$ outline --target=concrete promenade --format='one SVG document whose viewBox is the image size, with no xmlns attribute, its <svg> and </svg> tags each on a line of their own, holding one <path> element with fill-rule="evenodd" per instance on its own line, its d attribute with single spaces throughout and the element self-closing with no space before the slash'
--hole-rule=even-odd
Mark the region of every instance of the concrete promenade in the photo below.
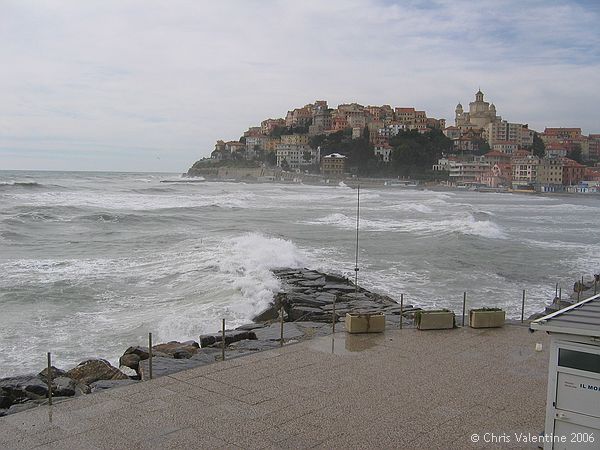
<svg viewBox="0 0 600 450">
<path fill-rule="evenodd" d="M 0 448 L 104 449 L 269 448 L 404 448 L 408 449 L 537 448 L 537 444 L 516 443 L 514 433 L 538 434 L 543 431 L 548 361 L 548 337 L 541 333 L 530 334 L 526 326 L 508 325 L 500 329 L 477 330 L 468 328 L 440 331 L 390 330 L 378 335 L 349 335 L 337 333 L 334 340 L 329 336 L 202 367 L 154 380 L 77 398 L 48 407 L 44 406 L 0 419 Z M 484 443 L 484 433 L 506 434 L 510 442 Z M 544 343 L 544 352 L 534 352 L 535 342 Z M 470 436 L 476 433 L 481 441 L 473 443 Z"/>
</svg>

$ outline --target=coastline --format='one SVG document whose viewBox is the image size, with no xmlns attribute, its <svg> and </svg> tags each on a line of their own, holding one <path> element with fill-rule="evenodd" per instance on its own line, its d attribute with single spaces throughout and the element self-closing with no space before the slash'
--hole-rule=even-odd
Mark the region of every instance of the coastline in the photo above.
<svg viewBox="0 0 600 450">
<path fill-rule="evenodd" d="M 361 314 L 384 314 L 386 328 L 414 327 L 415 313 L 423 308 L 409 304 L 401 306 L 397 300 L 354 285 L 352 281 L 343 276 L 306 269 L 283 268 L 272 270 L 282 283 L 281 289 L 274 297 L 270 306 L 255 316 L 252 322 L 239 327 L 201 336 L 195 341 L 159 343 L 152 346 L 152 352 L 146 347 L 135 345 L 126 349 L 119 361 L 119 368 L 100 358 L 87 359 L 72 369 L 65 371 L 52 366 L 50 383 L 55 402 L 176 373 L 210 364 L 227 359 L 232 359 L 331 334 L 335 322 L 335 331 L 345 331 L 345 314 L 349 312 Z M 16 413 L 48 403 L 48 368 L 37 374 L 29 374 L 0 379 L 0 417 Z M 597 286 L 599 276 L 595 275 L 595 282 L 582 284 L 578 280 L 574 285 L 574 292 L 568 297 L 556 297 L 546 307 L 544 311 L 531 315 L 527 322 L 568 306 L 593 294 Z"/>
<path fill-rule="evenodd" d="M 330 186 L 337 187 L 342 183 L 346 186 L 354 189 L 359 185 L 363 188 L 380 188 L 396 190 L 428 190 L 436 192 L 474 192 L 486 194 L 494 193 L 501 194 L 534 195 L 544 197 L 600 197 L 600 193 L 592 192 L 544 192 L 532 190 L 501 188 L 472 188 L 429 182 L 422 183 L 418 180 L 390 178 L 329 177 L 316 174 L 307 174 L 277 171 L 268 168 L 274 173 L 270 175 L 258 176 L 248 173 L 247 176 L 235 177 L 222 176 L 213 174 L 199 174 L 182 173 L 182 181 L 164 181 L 168 183 L 183 183 L 220 182 L 256 184 L 301 184 L 315 186 Z"/>
</svg>

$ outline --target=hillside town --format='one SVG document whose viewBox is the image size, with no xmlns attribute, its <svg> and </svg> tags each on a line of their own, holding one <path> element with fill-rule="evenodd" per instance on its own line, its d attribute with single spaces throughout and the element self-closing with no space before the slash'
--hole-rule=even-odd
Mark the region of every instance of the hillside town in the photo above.
<svg viewBox="0 0 600 450">
<path fill-rule="evenodd" d="M 252 126 L 237 140 L 228 141 L 218 140 L 209 162 L 218 163 L 248 161 L 279 168 L 285 172 L 318 173 L 326 177 L 341 178 L 348 176 L 375 176 L 432 180 L 451 186 L 548 192 L 600 192 L 600 134 L 583 135 L 581 128 L 546 128 L 540 132 L 530 129 L 527 124 L 509 122 L 499 115 L 494 104 L 484 100 L 484 93 L 478 90 L 466 111 L 460 103 L 455 108 L 454 125 L 447 126 L 445 119 L 428 117 L 426 112 L 413 107 L 365 106 L 356 103 L 344 104 L 331 108 L 322 100 L 288 111 L 285 118 L 267 118 L 257 126 Z"/>
</svg>

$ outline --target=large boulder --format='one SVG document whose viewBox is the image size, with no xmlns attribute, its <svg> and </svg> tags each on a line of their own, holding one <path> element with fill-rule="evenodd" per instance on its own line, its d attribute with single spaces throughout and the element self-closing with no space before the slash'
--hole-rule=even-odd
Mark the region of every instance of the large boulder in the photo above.
<svg viewBox="0 0 600 450">
<path fill-rule="evenodd" d="M 255 331 L 241 330 L 231 330 L 225 332 L 225 345 L 227 346 L 234 342 L 247 339 L 253 340 L 257 339 Z M 216 333 L 209 335 L 204 335 L 200 336 L 200 344 L 202 348 L 205 348 L 216 344 L 220 344 L 222 340 L 222 333 Z"/>
<path fill-rule="evenodd" d="M 66 376 L 74 380 L 87 385 L 100 380 L 125 380 L 130 378 L 118 369 L 111 365 L 108 361 L 100 359 L 93 359 L 91 360 L 84 361 L 77 366 L 66 373 Z"/>
<path fill-rule="evenodd" d="M 65 376 L 66 372 L 53 366 L 51 366 L 51 371 L 50 371 L 52 379 L 53 380 L 56 378 Z M 47 382 L 47 379 L 48 369 L 46 366 L 37 376 L 45 382 Z"/>
<path fill-rule="evenodd" d="M 176 359 L 187 359 L 194 355 L 198 351 L 199 345 L 194 341 L 183 343 L 175 341 L 172 341 L 168 343 L 159 344 L 153 347 L 153 354 L 158 352 L 167 354 L 171 356 Z"/>
<path fill-rule="evenodd" d="M 318 317 L 321 317 L 324 313 L 323 309 L 313 307 L 303 306 L 294 306 L 289 308 L 288 313 L 289 318 L 291 321 L 304 320 L 308 321 L 310 320 L 314 320 Z"/>
<path fill-rule="evenodd" d="M 132 354 L 134 354 L 138 356 L 139 356 L 140 360 L 148 359 L 149 355 L 147 347 L 135 346 L 134 346 L 127 348 L 123 355 Z"/>
<path fill-rule="evenodd" d="M 120 366 L 124 366 L 134 370 L 137 371 L 141 360 L 140 356 L 134 353 L 131 353 L 127 354 L 127 353 L 120 357 L 119 364 Z"/>
<path fill-rule="evenodd" d="M 48 393 L 48 387 L 46 383 L 35 375 L 26 375 L 25 376 L 21 376 L 6 378 L 0 380 L 0 407 L 8 407 L 13 404 L 20 403 L 29 399 L 33 400 L 47 397 Z"/>
<path fill-rule="evenodd" d="M 78 383 L 71 378 L 65 377 L 57 377 L 53 382 L 52 390 L 54 396 L 63 397 L 68 397 L 91 393 L 90 392 L 90 388 L 85 384 Z"/>
<path fill-rule="evenodd" d="M 258 322 L 263 322 L 275 320 L 279 317 L 279 309 L 276 305 L 272 304 L 253 317 L 253 321 Z"/>
</svg>

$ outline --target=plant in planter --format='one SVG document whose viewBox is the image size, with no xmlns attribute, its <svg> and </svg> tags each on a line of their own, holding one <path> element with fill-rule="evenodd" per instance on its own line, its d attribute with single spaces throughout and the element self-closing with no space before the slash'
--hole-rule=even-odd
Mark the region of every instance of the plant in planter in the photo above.
<svg viewBox="0 0 600 450">
<path fill-rule="evenodd" d="M 503 327 L 505 320 L 505 311 L 500 308 L 479 308 L 469 310 L 469 326 L 473 328 L 486 328 Z"/>
<path fill-rule="evenodd" d="M 418 329 L 423 330 L 446 329 L 450 329 L 456 327 L 455 322 L 455 316 L 454 312 L 447 309 L 439 309 L 437 310 L 422 310 L 415 313 L 415 322 Z"/>
</svg>

